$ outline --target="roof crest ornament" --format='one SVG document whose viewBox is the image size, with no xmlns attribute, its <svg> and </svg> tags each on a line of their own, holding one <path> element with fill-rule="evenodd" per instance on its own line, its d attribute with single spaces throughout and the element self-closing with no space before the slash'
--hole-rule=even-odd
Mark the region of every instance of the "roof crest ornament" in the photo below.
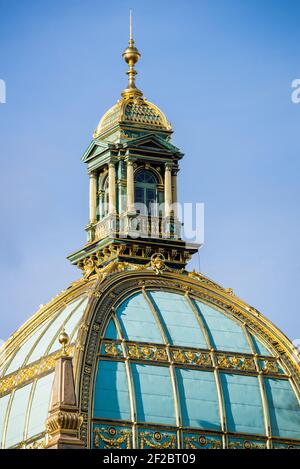
<svg viewBox="0 0 300 469">
<path fill-rule="evenodd" d="M 134 44 L 132 22 L 132 10 L 130 10 L 130 28 L 129 41 L 129 45 L 122 55 L 125 61 L 129 66 L 127 73 L 128 77 L 128 86 L 121 94 L 123 98 L 127 99 L 142 98 L 143 94 L 136 86 L 135 81 L 135 77 L 138 72 L 134 69 L 135 65 L 141 57 L 140 53 Z"/>
</svg>

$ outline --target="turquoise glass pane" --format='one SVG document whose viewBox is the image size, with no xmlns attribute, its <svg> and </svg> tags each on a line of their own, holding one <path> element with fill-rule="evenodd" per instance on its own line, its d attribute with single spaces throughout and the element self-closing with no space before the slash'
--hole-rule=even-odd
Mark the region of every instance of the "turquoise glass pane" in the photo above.
<svg viewBox="0 0 300 469">
<path fill-rule="evenodd" d="M 183 425 L 185 426 L 211 430 L 221 430 L 220 419 L 218 397 L 214 373 L 195 370 L 181 369 L 176 369 L 177 380 L 180 400 L 182 419 Z"/>
<path fill-rule="evenodd" d="M 208 348 L 202 332 L 200 326 L 194 313 L 184 296 L 175 293 L 152 291 L 149 295 L 154 303 L 166 327 L 171 345 L 172 344 L 180 346 L 203 348 Z"/>
<path fill-rule="evenodd" d="M 106 329 L 105 336 L 103 336 L 107 339 L 112 339 L 114 340 L 119 339 L 118 333 L 113 319 L 111 319 Z"/>
<path fill-rule="evenodd" d="M 253 342 L 256 353 L 263 356 L 272 356 L 271 352 L 258 340 L 255 336 L 251 335 L 251 338 Z"/>
<path fill-rule="evenodd" d="M 98 370 L 95 387 L 94 410 L 94 417 L 99 418 L 120 419 L 127 420 L 131 419 L 129 395 L 128 388 L 125 364 L 120 362 L 100 361 L 98 366 Z"/>
<path fill-rule="evenodd" d="M 240 352 L 243 353 L 251 353 L 251 351 L 245 335 L 240 325 L 217 310 L 199 301 L 194 301 L 202 315 L 204 323 L 205 323 L 208 330 L 213 347 L 219 350 Z"/>
<path fill-rule="evenodd" d="M 81 302 L 82 303 L 73 304 L 73 309 L 74 307 L 72 314 L 67 321 L 64 326 L 66 332 L 69 336 L 72 340 L 74 336 L 78 330 L 78 327 L 81 320 L 83 316 L 88 302 L 88 297 Z M 61 346 L 58 340 L 55 340 L 52 346 L 51 347 L 50 351 L 46 352 L 49 354 L 53 353 L 61 348 Z M 57 330 L 57 335 L 59 335 L 60 331 L 61 330 Z"/>
<path fill-rule="evenodd" d="M 24 430 L 26 415 L 30 393 L 32 387 L 32 383 L 21 388 L 16 390 L 13 400 L 8 422 L 5 447 L 8 448 L 17 444 L 23 441 L 24 434 Z"/>
<path fill-rule="evenodd" d="M 263 412 L 258 377 L 237 375 L 221 373 L 221 379 L 225 404 L 227 420 L 228 430 L 232 432 L 239 432 L 251 434 L 265 434 Z"/>
<path fill-rule="evenodd" d="M 29 421 L 27 438 L 30 438 L 44 431 L 46 427 L 46 419 L 47 419 L 50 402 L 54 373 L 51 373 L 37 381 L 36 388 L 34 392 L 30 414 Z"/>
<path fill-rule="evenodd" d="M 25 342 L 19 349 L 12 360 L 8 368 L 6 369 L 5 374 L 6 375 L 15 371 L 20 367 L 22 366 L 26 357 L 34 345 L 35 343 L 49 325 L 50 321 L 48 320 L 45 324 L 38 328 L 34 334 L 29 338 L 25 341 Z"/>
<path fill-rule="evenodd" d="M 169 368 L 156 366 L 132 364 L 132 371 L 136 400 L 137 415 L 140 422 L 159 423 L 174 425 L 176 423 L 173 393 L 170 376 Z"/>
<path fill-rule="evenodd" d="M 68 305 L 59 313 L 54 321 L 49 327 L 44 334 L 37 343 L 32 353 L 29 358 L 27 363 L 30 363 L 40 359 L 43 355 L 44 356 L 52 340 L 58 332 L 60 332 L 62 328 L 64 322 L 72 312 L 79 304 L 83 300 L 81 298 Z M 59 344 L 57 340 L 58 348 Z"/>
<path fill-rule="evenodd" d="M 163 343 L 162 337 L 157 324 L 148 304 L 142 294 L 137 294 L 124 302 L 117 308 L 117 315 L 122 326 L 124 336 L 127 340 L 159 343 Z"/>
<path fill-rule="evenodd" d="M 2 447 L 1 445 L 2 441 L 4 425 L 5 415 L 6 417 L 7 406 L 9 402 L 10 396 L 10 394 L 0 398 L 0 448 Z"/>
<path fill-rule="evenodd" d="M 265 385 L 269 404 L 269 408 L 272 430 L 273 435 L 293 439 L 300 439 L 300 408 L 299 403 L 291 385 L 288 380 L 265 378 Z"/>
</svg>

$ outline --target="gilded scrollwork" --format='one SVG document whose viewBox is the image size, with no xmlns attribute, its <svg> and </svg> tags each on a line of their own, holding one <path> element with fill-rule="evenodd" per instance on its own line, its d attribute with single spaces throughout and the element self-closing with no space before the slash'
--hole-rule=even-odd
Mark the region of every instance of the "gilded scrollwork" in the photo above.
<svg viewBox="0 0 300 469">
<path fill-rule="evenodd" d="M 12 374 L 5 377 L 0 380 L 0 396 L 9 393 L 13 389 L 26 383 L 34 379 L 39 377 L 41 375 L 54 370 L 56 361 L 61 354 L 61 349 L 59 351 L 47 357 L 43 358 L 38 362 L 21 369 Z M 73 355 L 75 347 L 72 345 L 68 347 L 67 346 L 66 350 L 69 355 Z"/>
<path fill-rule="evenodd" d="M 139 447 L 142 449 L 175 449 L 177 445 L 176 446 L 177 441 L 176 434 L 169 433 L 164 431 L 152 430 L 143 430 L 139 432 Z"/>
<path fill-rule="evenodd" d="M 104 355 L 110 356 L 113 357 L 123 356 L 123 354 L 120 346 L 121 345 L 114 342 L 106 342 L 108 343 L 104 343 Z"/>
<path fill-rule="evenodd" d="M 253 357 L 251 357 L 240 355 L 238 356 L 234 355 L 222 354 L 218 354 L 216 355 L 217 359 L 217 365 L 221 368 L 233 370 L 245 371 L 252 372 L 256 372 L 256 367 L 255 362 Z"/>
<path fill-rule="evenodd" d="M 248 449 L 246 450 L 252 449 L 256 449 L 254 450 L 261 449 L 267 449 L 267 446 L 265 441 L 252 440 L 244 439 L 230 438 L 229 442 L 228 443 L 228 448 L 231 449 Z"/>
<path fill-rule="evenodd" d="M 106 425 L 101 426 L 95 426 L 93 431 L 94 435 L 94 447 L 98 449 L 130 449 L 132 446 L 131 442 L 132 436 L 131 438 L 132 432 L 130 428 L 115 427 Z"/>
<path fill-rule="evenodd" d="M 137 344 L 128 344 L 128 356 L 133 359 L 149 360 L 158 361 L 167 361 L 168 359 L 167 353 L 164 347 L 153 346 L 149 345 Z"/>
<path fill-rule="evenodd" d="M 37 437 L 33 440 L 21 442 L 18 446 L 17 448 L 20 449 L 45 449 L 47 442 L 47 438 L 45 433 L 43 433 L 43 434 Z"/>
<path fill-rule="evenodd" d="M 185 364 L 199 366 L 208 367 L 212 367 L 212 361 L 209 353 L 202 352 L 193 350 L 181 349 L 171 349 L 171 357 L 175 364 Z"/>
<path fill-rule="evenodd" d="M 263 364 L 262 369 L 263 373 L 268 374 L 277 374 L 279 373 L 279 369 L 278 364 L 275 360 L 273 360 L 266 359 L 262 361 Z"/>
<path fill-rule="evenodd" d="M 202 350 L 191 349 L 187 349 L 183 347 L 170 347 L 170 359 L 165 345 L 153 345 L 140 342 L 135 343 L 124 341 L 128 358 L 134 360 L 140 361 L 166 362 L 170 361 L 176 365 L 193 366 L 209 369 L 215 368 L 212 358 L 212 353 L 215 357 L 216 361 L 216 366 L 221 369 L 227 370 L 233 372 L 244 372 L 254 374 L 260 373 L 256 366 L 254 356 L 239 354 L 230 354 L 221 352 L 211 352 Z M 113 358 L 124 359 L 120 341 L 105 339 L 102 344 L 100 355 Z M 279 366 L 276 359 L 264 359 L 259 360 L 260 366 L 264 374 L 268 374 L 284 376 L 284 373 Z"/>
<path fill-rule="evenodd" d="M 199 435 L 195 434 L 191 435 L 190 434 L 188 435 L 184 435 L 184 447 L 187 449 L 222 449 L 222 437 L 219 435 L 214 436 L 212 435 L 205 435 L 203 434 Z"/>
</svg>

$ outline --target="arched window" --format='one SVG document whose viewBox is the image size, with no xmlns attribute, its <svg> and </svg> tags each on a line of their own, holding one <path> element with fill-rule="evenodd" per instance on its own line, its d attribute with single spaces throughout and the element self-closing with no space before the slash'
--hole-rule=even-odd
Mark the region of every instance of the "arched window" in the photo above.
<svg viewBox="0 0 300 469">
<path fill-rule="evenodd" d="M 157 209 L 157 182 L 156 178 L 152 172 L 146 170 L 142 170 L 137 173 L 135 180 L 135 202 L 137 209 L 142 214 L 149 214 L 156 215 Z"/>
</svg>

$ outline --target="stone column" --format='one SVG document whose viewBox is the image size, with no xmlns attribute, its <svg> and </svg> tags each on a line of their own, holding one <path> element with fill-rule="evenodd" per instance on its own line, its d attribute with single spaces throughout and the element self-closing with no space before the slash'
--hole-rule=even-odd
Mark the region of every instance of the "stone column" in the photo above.
<svg viewBox="0 0 300 469">
<path fill-rule="evenodd" d="M 136 212 L 135 211 L 134 202 L 134 172 L 133 161 L 128 160 L 127 163 L 127 212 L 132 213 Z"/>
<path fill-rule="evenodd" d="M 90 176 L 90 185 L 89 194 L 90 214 L 90 224 L 92 224 L 96 223 L 96 214 L 97 194 L 97 176 L 95 172 L 91 172 L 89 176 Z"/>
<path fill-rule="evenodd" d="M 108 166 L 109 170 L 108 171 L 109 199 L 109 214 L 115 214 L 116 212 L 116 181 L 115 164 L 111 161 Z"/>
<path fill-rule="evenodd" d="M 165 180 L 164 185 L 165 205 L 165 217 L 170 217 L 171 215 L 172 195 L 172 165 L 166 163 L 165 168 Z"/>
<path fill-rule="evenodd" d="M 99 203 L 99 219 L 102 220 L 103 216 L 103 212 L 104 196 L 104 192 L 105 191 L 102 190 L 98 191 Z"/>
<path fill-rule="evenodd" d="M 174 205 L 173 209 L 174 211 L 174 218 L 177 218 L 177 210 L 176 205 L 178 201 L 177 200 L 177 174 L 175 171 L 172 176 L 172 202 Z"/>
</svg>

